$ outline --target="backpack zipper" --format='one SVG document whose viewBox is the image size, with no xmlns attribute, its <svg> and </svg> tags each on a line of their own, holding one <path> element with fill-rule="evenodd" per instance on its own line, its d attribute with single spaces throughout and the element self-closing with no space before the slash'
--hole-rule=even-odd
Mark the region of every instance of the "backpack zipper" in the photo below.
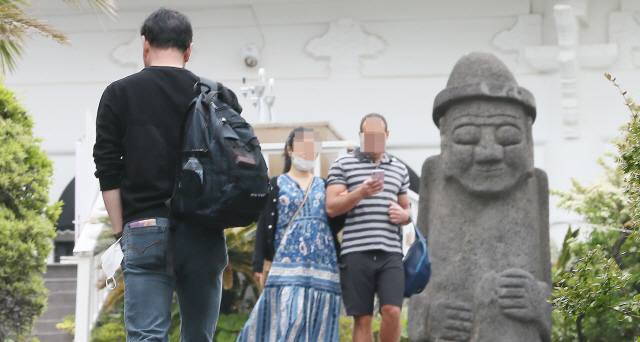
<svg viewBox="0 0 640 342">
<path fill-rule="evenodd" d="M 222 117 L 220 120 L 219 124 L 218 122 L 218 136 L 221 137 L 222 129 L 222 127 L 226 122 L 227 121 L 225 117 Z"/>
</svg>

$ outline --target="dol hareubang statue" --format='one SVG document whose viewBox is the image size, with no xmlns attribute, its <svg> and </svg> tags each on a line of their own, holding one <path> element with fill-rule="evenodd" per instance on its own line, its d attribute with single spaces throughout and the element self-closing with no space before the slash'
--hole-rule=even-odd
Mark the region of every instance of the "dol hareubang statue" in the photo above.
<svg viewBox="0 0 640 342">
<path fill-rule="evenodd" d="M 409 333 L 411 341 L 447 342 L 452 341 L 487 342 L 551 342 L 551 308 L 548 302 L 551 291 L 551 274 L 548 223 L 548 186 L 545 172 L 534 168 L 533 157 L 532 124 L 536 116 L 535 102 L 531 93 L 518 86 L 512 74 L 501 61 L 491 54 L 472 53 L 462 57 L 454 67 L 446 88 L 435 99 L 433 118 L 441 133 L 441 154 L 427 159 L 423 165 L 420 188 L 419 227 L 428 238 L 429 250 L 432 262 L 432 275 L 430 283 L 422 294 L 413 296 L 409 305 Z"/>
</svg>

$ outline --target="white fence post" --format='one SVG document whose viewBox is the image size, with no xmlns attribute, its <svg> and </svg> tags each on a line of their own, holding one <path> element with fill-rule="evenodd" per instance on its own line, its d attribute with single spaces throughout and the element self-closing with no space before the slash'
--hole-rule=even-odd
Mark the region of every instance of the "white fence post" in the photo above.
<svg viewBox="0 0 640 342">
<path fill-rule="evenodd" d="M 79 238 L 74 249 L 74 255 L 78 260 L 77 287 L 76 297 L 75 336 L 75 342 L 89 342 L 91 329 L 109 292 L 106 287 L 99 291 L 97 281 L 103 277 L 102 269 L 99 266 L 99 255 L 94 255 L 95 250 L 98 238 L 104 228 L 104 224 L 98 223 L 86 222 L 84 226 L 82 233 Z M 92 216 L 101 216 L 100 210 L 104 205 L 101 197 L 97 197 L 96 203 L 93 205 Z"/>
<path fill-rule="evenodd" d="M 75 228 L 75 240 L 74 255 L 78 260 L 77 269 L 76 311 L 75 318 L 75 342 L 89 342 L 93 324 L 97 318 L 108 292 L 107 288 L 99 291 L 97 287 L 97 279 L 101 278 L 102 270 L 96 266 L 100 264 L 94 255 L 97 239 L 104 227 L 103 223 L 93 223 L 89 221 L 98 217 L 107 215 L 103 212 L 104 204 L 99 193 L 99 183 L 93 176 L 94 169 L 91 156 L 95 137 L 95 119 L 91 111 L 87 110 L 85 114 L 85 133 L 76 144 L 75 204 L 74 222 Z"/>
<path fill-rule="evenodd" d="M 75 324 L 75 331 L 74 342 L 90 342 L 91 312 L 90 314 L 91 308 L 90 302 L 91 294 L 91 287 L 96 287 L 92 280 L 91 274 L 93 273 L 93 257 L 90 252 L 84 252 L 80 253 L 74 253 L 78 260 L 77 267 L 78 276 L 77 280 L 76 301 Z"/>
<path fill-rule="evenodd" d="M 83 161 L 83 138 L 82 138 L 76 142 L 75 151 L 75 182 L 74 197 L 75 201 L 74 206 L 74 233 L 75 235 L 74 242 L 78 241 L 81 231 L 82 227 L 81 223 L 82 207 L 82 203 L 84 199 L 82 195 L 83 183 L 84 176 L 82 171 L 83 167 L 82 165 Z"/>
<path fill-rule="evenodd" d="M 402 242 L 403 254 L 406 254 L 409 248 L 415 239 L 415 233 L 413 225 L 414 224 L 410 224 L 403 226 L 402 237 L 403 241 Z M 408 190 L 408 194 L 411 207 L 412 216 L 413 222 L 417 224 L 417 220 L 419 201 L 419 195 L 411 190 Z"/>
</svg>

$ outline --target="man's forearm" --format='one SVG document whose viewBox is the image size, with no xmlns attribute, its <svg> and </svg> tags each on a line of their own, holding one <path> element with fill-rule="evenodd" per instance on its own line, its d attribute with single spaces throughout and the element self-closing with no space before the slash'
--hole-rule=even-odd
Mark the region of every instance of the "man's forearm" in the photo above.
<svg viewBox="0 0 640 342">
<path fill-rule="evenodd" d="M 402 195 L 398 195 L 398 203 L 407 214 L 407 219 L 403 222 L 400 224 L 405 225 L 409 224 L 412 216 L 412 211 L 409 198 L 407 194 L 400 194 Z"/>
<path fill-rule="evenodd" d="M 344 214 L 354 208 L 363 198 L 361 188 L 359 188 L 342 196 L 332 196 L 327 199 L 326 208 L 327 206 L 327 214 L 331 217 L 333 217 Z"/>
<path fill-rule="evenodd" d="M 114 190 L 103 191 L 102 193 L 105 205 L 110 221 L 111 221 L 113 233 L 116 234 L 122 232 L 123 227 L 122 208 L 122 204 L 121 200 L 120 189 L 112 189 Z"/>
<path fill-rule="evenodd" d="M 406 221 L 401 224 L 403 225 L 407 225 L 411 222 L 412 216 L 412 212 L 411 208 L 403 208 L 407 213 L 408 217 Z"/>
</svg>

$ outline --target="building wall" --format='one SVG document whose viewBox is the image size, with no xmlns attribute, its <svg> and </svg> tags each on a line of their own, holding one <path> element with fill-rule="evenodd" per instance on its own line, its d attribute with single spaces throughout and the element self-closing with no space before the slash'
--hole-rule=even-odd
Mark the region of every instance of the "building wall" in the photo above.
<svg viewBox="0 0 640 342">
<path fill-rule="evenodd" d="M 67 7 L 63 1 L 33 1 L 33 15 L 46 19 L 69 36 L 74 46 L 68 47 L 37 36 L 30 41 L 17 71 L 7 76 L 5 84 L 20 93 L 36 121 L 35 133 L 44 139 L 43 145 L 55 162 L 56 171 L 51 196 L 56 199 L 74 175 L 74 144 L 83 134 L 87 115 L 94 116 L 102 91 L 110 82 L 140 70 L 142 66 L 139 27 L 146 16 L 161 5 L 177 9 L 190 16 L 194 29 L 194 51 L 187 67 L 196 73 L 222 82 L 238 93 L 244 77 L 250 86 L 258 82 L 257 67 L 265 68 L 267 77 L 275 78 L 275 113 L 279 122 L 329 121 L 341 136 L 356 141 L 359 121 L 364 114 L 377 111 L 388 118 L 390 133 L 388 149 L 406 162 L 418 173 L 426 157 L 439 153 L 439 133 L 430 116 L 434 98 L 445 86 L 449 73 L 460 56 L 471 51 L 493 52 L 513 71 L 519 84 L 535 94 L 539 115 L 534 125 L 536 164 L 548 172 L 551 188 L 567 190 L 571 176 L 587 183 L 602 173 L 595 160 L 613 148 L 609 141 L 620 133 L 618 128 L 628 120 L 628 113 L 617 90 L 603 76 L 604 71 L 613 74 L 627 91 L 638 98 L 640 57 L 640 1 L 624 0 L 448 0 L 216 0 L 117 1 L 121 9 L 115 22 L 101 15 L 99 20 L 90 10 L 80 11 Z M 260 49 L 259 65 L 254 68 L 245 66 L 241 56 L 242 47 L 252 43 Z M 240 98 L 248 122 L 258 122 L 258 112 L 247 98 Z M 552 199 L 551 222 L 571 220 L 567 213 L 554 209 L 557 200 Z M 571 12 L 564 16 L 553 9 L 557 5 L 568 5 Z M 566 229 L 556 225 L 557 235 Z"/>
</svg>

